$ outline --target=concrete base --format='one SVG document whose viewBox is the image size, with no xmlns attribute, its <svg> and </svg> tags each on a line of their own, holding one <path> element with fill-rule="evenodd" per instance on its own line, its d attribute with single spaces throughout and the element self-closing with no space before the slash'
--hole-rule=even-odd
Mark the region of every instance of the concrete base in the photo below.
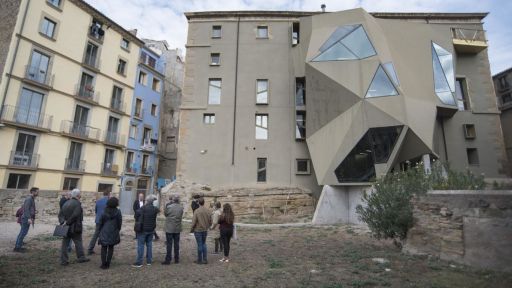
<svg viewBox="0 0 512 288">
<path fill-rule="evenodd" d="M 372 186 L 333 186 L 325 185 L 322 191 L 316 207 L 315 213 L 312 222 L 316 224 L 364 224 L 357 218 L 356 209 L 357 205 L 362 204 L 361 198 L 364 192 L 369 190 Z"/>
</svg>

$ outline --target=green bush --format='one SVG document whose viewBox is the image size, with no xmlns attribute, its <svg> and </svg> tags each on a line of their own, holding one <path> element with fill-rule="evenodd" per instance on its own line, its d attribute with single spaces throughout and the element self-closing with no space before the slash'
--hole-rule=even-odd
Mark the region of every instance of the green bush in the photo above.
<svg viewBox="0 0 512 288">
<path fill-rule="evenodd" d="M 430 173 L 425 173 L 421 161 L 418 165 L 405 171 L 390 173 L 383 177 L 376 180 L 371 193 L 365 193 L 362 198 L 364 205 L 357 205 L 356 211 L 360 220 L 367 224 L 372 233 L 372 235 L 378 239 L 394 239 L 396 244 L 400 244 L 398 240 L 402 240 L 406 238 L 407 232 L 413 225 L 413 217 L 411 200 L 414 195 L 421 195 L 432 189 L 437 190 L 472 190 L 483 189 L 485 185 L 483 176 L 476 176 L 469 171 L 463 172 L 459 172 L 453 171 L 448 168 L 444 169 L 442 164 L 438 162 L 434 162 Z"/>
</svg>

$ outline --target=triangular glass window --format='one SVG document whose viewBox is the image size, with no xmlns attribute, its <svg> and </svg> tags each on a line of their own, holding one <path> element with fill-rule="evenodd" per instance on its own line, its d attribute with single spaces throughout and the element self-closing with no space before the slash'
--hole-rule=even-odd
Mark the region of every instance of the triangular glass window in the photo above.
<svg viewBox="0 0 512 288">
<path fill-rule="evenodd" d="M 383 68 L 384 68 L 391 79 L 395 85 L 396 86 L 400 86 L 400 85 L 396 72 L 392 63 L 393 62 L 390 62 L 382 64 Z"/>
<path fill-rule="evenodd" d="M 367 92 L 365 98 L 377 97 L 386 96 L 392 96 L 399 95 L 392 83 L 390 79 L 380 64 L 375 74 Z"/>
<path fill-rule="evenodd" d="M 359 25 L 347 25 L 338 27 L 331 35 L 325 43 L 319 49 L 320 53 L 311 61 L 326 61 L 349 60 L 354 60 L 361 59 L 376 55 L 375 51 L 362 25 L 358 24 Z"/>
<path fill-rule="evenodd" d="M 455 91 L 454 77 L 453 64 L 453 58 L 451 54 L 447 51 L 436 44 L 432 42 L 432 60 L 433 64 L 434 84 L 435 92 L 438 97 L 442 103 L 449 105 L 455 105 L 454 93 Z M 454 82 L 451 85 L 450 82 Z"/>
</svg>

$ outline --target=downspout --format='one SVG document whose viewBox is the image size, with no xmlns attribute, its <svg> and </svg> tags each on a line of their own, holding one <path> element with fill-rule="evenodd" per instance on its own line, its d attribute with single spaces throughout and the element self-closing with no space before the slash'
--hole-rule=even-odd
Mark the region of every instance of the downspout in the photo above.
<svg viewBox="0 0 512 288">
<path fill-rule="evenodd" d="M 239 46 L 239 34 L 240 20 L 240 16 L 238 16 L 237 23 L 237 30 L 236 57 L 235 62 L 236 60 L 235 67 L 235 86 L 233 116 L 233 126 L 232 147 L 232 165 L 234 165 L 235 157 L 235 151 L 236 129 L 236 117 L 237 95 L 237 89 L 238 85 L 237 81 L 238 77 L 238 68 Z"/>
<path fill-rule="evenodd" d="M 9 89 L 11 76 L 13 72 L 15 61 L 16 60 L 19 47 L 20 39 L 23 33 L 24 26 L 30 2 L 30 0 L 27 0 L 27 4 L 24 13 L 22 21 L 20 28 L 20 35 L 17 39 L 13 57 L 9 71 L 9 75 L 7 78 L 6 86 L 4 92 L 4 93 L 0 107 L 0 117 L 3 113 L 3 110 L 8 90 Z"/>
</svg>

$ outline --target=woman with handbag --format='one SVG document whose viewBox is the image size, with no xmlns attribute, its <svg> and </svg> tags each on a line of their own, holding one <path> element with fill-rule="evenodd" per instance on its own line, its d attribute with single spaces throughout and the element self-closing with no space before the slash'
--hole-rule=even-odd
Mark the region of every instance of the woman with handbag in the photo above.
<svg viewBox="0 0 512 288">
<path fill-rule="evenodd" d="M 99 221 L 99 231 L 100 229 L 98 244 L 101 245 L 101 258 L 102 264 L 100 268 L 105 269 L 109 269 L 114 250 L 114 246 L 120 243 L 120 230 L 122 226 L 122 214 L 118 208 L 119 202 L 115 196 L 107 200 L 107 206 L 104 211 Z"/>
</svg>

